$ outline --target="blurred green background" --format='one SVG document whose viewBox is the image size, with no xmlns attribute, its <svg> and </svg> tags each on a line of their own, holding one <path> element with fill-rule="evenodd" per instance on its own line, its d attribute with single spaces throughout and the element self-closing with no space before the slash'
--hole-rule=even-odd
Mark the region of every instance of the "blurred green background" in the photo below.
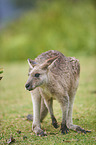
<svg viewBox="0 0 96 145">
<path fill-rule="evenodd" d="M 16 61 L 25 60 L 28 58 L 32 58 L 33 59 L 38 55 L 43 52 L 51 49 L 61 51 L 64 55 L 69 56 L 87 56 L 91 55 L 91 56 L 96 54 L 96 31 L 95 27 L 96 21 L 96 8 L 95 1 L 93 0 L 40 0 L 42 1 L 38 0 L 37 1 L 33 1 L 33 8 L 30 9 L 26 11 L 19 17 L 9 23 L 4 27 L 0 29 L 0 62 Z M 26 3 L 22 5 L 21 1 L 16 0 L 18 5 L 26 6 Z"/>
</svg>

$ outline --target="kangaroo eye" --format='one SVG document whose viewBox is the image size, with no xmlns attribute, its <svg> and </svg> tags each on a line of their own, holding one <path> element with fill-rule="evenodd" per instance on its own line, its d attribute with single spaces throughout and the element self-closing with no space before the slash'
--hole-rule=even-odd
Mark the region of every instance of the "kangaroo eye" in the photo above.
<svg viewBox="0 0 96 145">
<path fill-rule="evenodd" d="M 37 73 L 36 72 L 35 77 L 39 77 L 40 75 L 41 74 Z"/>
</svg>

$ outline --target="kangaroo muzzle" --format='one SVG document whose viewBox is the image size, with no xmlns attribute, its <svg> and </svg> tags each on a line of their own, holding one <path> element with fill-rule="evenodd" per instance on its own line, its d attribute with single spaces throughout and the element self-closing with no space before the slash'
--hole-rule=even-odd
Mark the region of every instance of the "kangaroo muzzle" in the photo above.
<svg viewBox="0 0 96 145">
<path fill-rule="evenodd" d="M 32 85 L 31 87 L 30 83 L 26 84 L 25 83 L 25 88 L 30 91 L 32 90 Z"/>
</svg>

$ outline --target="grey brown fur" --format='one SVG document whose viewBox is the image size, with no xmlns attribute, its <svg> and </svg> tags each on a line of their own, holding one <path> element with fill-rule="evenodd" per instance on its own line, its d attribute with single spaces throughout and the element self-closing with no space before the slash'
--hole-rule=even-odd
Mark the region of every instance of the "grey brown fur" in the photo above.
<svg viewBox="0 0 96 145">
<path fill-rule="evenodd" d="M 73 104 L 75 96 L 79 81 L 80 67 L 79 61 L 76 58 L 72 57 L 67 57 L 65 56 L 61 53 L 57 51 L 53 50 L 43 53 L 37 57 L 34 61 L 30 59 L 28 59 L 28 62 L 30 66 L 29 73 L 29 77 L 27 82 L 25 86 L 26 86 L 26 89 L 30 91 L 32 97 L 33 107 L 33 122 L 32 129 L 36 134 L 41 136 L 45 134 L 41 128 L 40 122 L 44 119 L 48 112 L 49 111 L 52 121 L 53 126 L 57 129 L 58 125 L 53 113 L 53 109 L 52 104 L 53 106 L 53 100 L 56 99 L 60 104 L 62 112 L 62 116 L 61 131 L 63 134 L 68 133 L 69 128 L 70 129 L 83 132 L 87 132 L 85 130 L 80 127 L 76 125 L 73 125 L 72 118 L 72 112 Z"/>
</svg>

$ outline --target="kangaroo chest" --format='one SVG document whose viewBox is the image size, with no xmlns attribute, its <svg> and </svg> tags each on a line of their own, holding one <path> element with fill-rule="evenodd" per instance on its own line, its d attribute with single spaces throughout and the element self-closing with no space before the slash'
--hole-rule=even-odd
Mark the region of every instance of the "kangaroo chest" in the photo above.
<svg viewBox="0 0 96 145">
<path fill-rule="evenodd" d="M 50 88 L 43 87 L 41 89 L 40 87 L 41 93 L 42 93 L 44 98 L 50 100 L 48 99 L 53 98 L 55 101 L 56 97 L 54 93 L 55 92 L 49 89 Z"/>
</svg>

